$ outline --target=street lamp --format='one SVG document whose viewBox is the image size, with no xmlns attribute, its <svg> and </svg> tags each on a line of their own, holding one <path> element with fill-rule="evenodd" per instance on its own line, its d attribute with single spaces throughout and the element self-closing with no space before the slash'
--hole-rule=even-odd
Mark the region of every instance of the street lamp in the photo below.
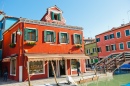
<svg viewBox="0 0 130 86">
<path fill-rule="evenodd" d="M 129 24 L 130 23 L 129 18 L 129 14 L 128 14 L 130 11 L 130 9 L 128 12 L 127 10 L 128 20 Z"/>
</svg>

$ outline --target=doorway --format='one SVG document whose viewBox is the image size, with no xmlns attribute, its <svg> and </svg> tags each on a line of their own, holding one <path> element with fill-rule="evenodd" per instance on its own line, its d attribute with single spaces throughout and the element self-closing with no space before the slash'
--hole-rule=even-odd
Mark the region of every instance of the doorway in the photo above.
<svg viewBox="0 0 130 86">
<path fill-rule="evenodd" d="M 49 77 L 54 77 L 53 69 L 52 68 L 51 61 L 49 61 Z M 52 61 L 54 68 L 56 74 L 56 61 Z"/>
<path fill-rule="evenodd" d="M 60 71 L 60 75 L 65 75 L 65 70 L 66 72 L 65 67 L 65 60 L 61 60 L 59 61 Z"/>
</svg>

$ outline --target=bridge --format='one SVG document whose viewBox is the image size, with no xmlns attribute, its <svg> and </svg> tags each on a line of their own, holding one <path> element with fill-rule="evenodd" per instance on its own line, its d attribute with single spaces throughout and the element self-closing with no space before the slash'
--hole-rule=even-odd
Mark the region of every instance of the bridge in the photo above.
<svg viewBox="0 0 130 86">
<path fill-rule="evenodd" d="M 94 73 L 98 72 L 102 73 L 111 72 L 112 73 L 121 66 L 126 63 L 130 62 L 130 52 L 120 52 L 122 53 L 111 54 L 101 60 L 95 64 L 95 68 L 96 72 Z"/>
</svg>

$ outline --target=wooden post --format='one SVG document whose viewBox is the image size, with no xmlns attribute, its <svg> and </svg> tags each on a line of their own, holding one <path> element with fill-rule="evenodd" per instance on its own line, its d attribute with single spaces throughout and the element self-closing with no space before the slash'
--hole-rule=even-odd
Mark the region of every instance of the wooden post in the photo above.
<svg viewBox="0 0 130 86">
<path fill-rule="evenodd" d="M 27 66 L 28 78 L 28 85 L 31 86 L 30 79 L 29 68 L 29 62 L 27 60 Z"/>
<path fill-rule="evenodd" d="M 56 75 L 53 63 L 52 62 L 51 60 L 51 65 L 53 70 L 55 81 L 57 85 L 58 86 L 59 86 L 58 81 L 57 83 Z"/>
<path fill-rule="evenodd" d="M 125 54 L 126 53 L 123 53 L 124 63 L 126 61 Z"/>
</svg>

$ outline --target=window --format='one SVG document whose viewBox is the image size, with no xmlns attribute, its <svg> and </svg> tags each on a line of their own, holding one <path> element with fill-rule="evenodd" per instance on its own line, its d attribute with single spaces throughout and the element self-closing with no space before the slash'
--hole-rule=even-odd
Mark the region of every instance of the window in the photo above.
<svg viewBox="0 0 130 86">
<path fill-rule="evenodd" d="M 87 49 L 87 54 L 90 54 L 90 49 Z"/>
<path fill-rule="evenodd" d="M 82 44 L 82 35 L 78 34 L 73 34 L 74 42 L 74 44 Z"/>
<path fill-rule="evenodd" d="M 114 38 L 114 34 L 110 34 L 110 39 Z"/>
<path fill-rule="evenodd" d="M 125 35 L 128 36 L 130 35 L 130 30 L 125 30 Z"/>
<path fill-rule="evenodd" d="M 124 49 L 124 44 L 123 43 L 119 43 L 119 47 L 121 51 L 122 50 Z"/>
<path fill-rule="evenodd" d="M 127 42 L 127 48 L 130 48 L 130 42 Z"/>
<path fill-rule="evenodd" d="M 12 32 L 11 39 L 11 43 L 16 44 L 16 32 L 14 32 L 13 34 Z"/>
<path fill-rule="evenodd" d="M 117 32 L 117 38 L 120 38 L 121 36 L 120 32 Z"/>
<path fill-rule="evenodd" d="M 30 61 L 29 64 L 29 73 L 31 74 L 35 74 L 44 73 L 43 61 Z"/>
<path fill-rule="evenodd" d="M 51 18 L 52 20 L 56 20 L 61 21 L 61 15 L 62 14 L 58 13 L 51 12 Z"/>
<path fill-rule="evenodd" d="M 93 48 L 93 53 L 97 52 L 96 51 L 96 48 Z"/>
<path fill-rule="evenodd" d="M 107 36 L 104 36 L 104 40 L 108 40 L 109 39 L 109 35 L 105 35 Z"/>
<path fill-rule="evenodd" d="M 38 30 L 36 29 L 26 29 L 28 28 L 24 29 L 24 40 L 29 41 L 37 41 L 38 39 Z"/>
<path fill-rule="evenodd" d="M 54 31 L 44 31 L 44 42 L 55 42 L 56 40 L 56 36 Z"/>
<path fill-rule="evenodd" d="M 110 46 L 106 46 L 106 51 L 110 51 Z"/>
<path fill-rule="evenodd" d="M 112 45 L 111 46 L 111 50 L 116 50 L 116 45 L 114 44 Z"/>
<path fill-rule="evenodd" d="M 100 38 L 96 38 L 96 42 L 100 42 Z"/>
<path fill-rule="evenodd" d="M 77 68 L 77 60 L 76 59 L 72 59 L 71 62 L 71 68 L 72 70 L 76 70 Z"/>
<path fill-rule="evenodd" d="M 16 75 L 16 58 L 12 58 L 14 59 L 11 59 L 10 65 L 11 63 L 10 67 L 11 65 L 10 70 L 11 75 Z"/>
<path fill-rule="evenodd" d="M 60 32 L 59 35 L 59 43 L 69 43 L 69 34 L 65 32 Z"/>
<path fill-rule="evenodd" d="M 97 48 L 97 51 L 100 52 L 101 52 L 101 47 Z"/>
</svg>

